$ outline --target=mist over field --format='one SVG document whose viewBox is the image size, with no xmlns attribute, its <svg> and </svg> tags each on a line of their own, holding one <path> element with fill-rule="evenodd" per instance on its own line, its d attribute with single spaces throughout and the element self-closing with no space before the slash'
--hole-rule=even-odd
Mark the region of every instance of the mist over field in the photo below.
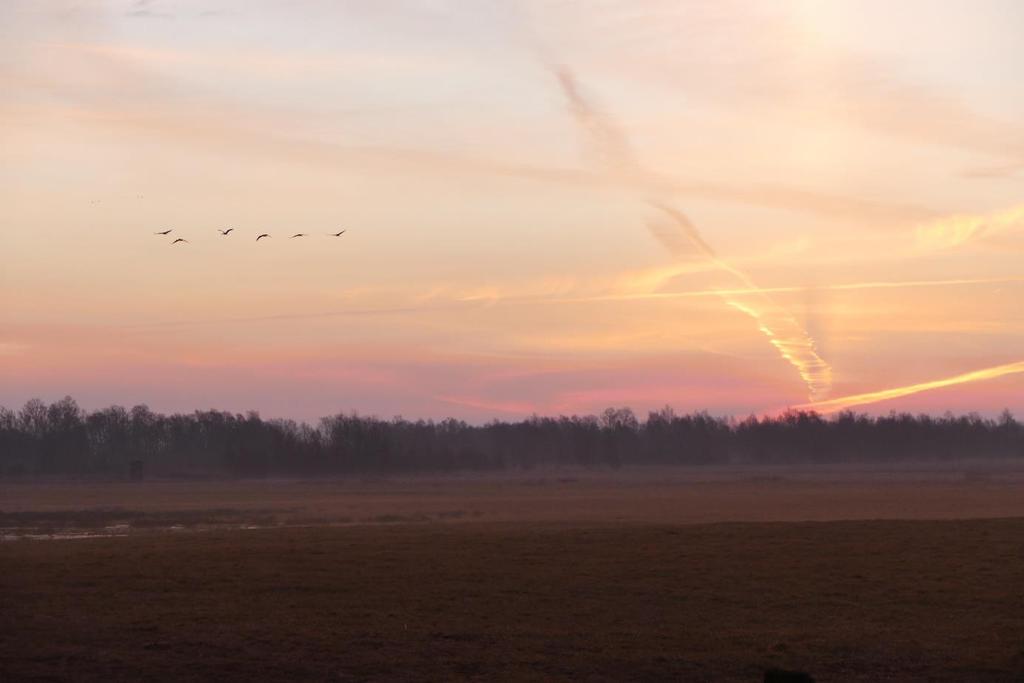
<svg viewBox="0 0 1024 683">
<path fill-rule="evenodd" d="M 343 414 L 322 418 L 316 426 L 282 419 L 263 420 L 256 412 L 241 416 L 215 410 L 162 416 L 142 406 L 85 412 L 69 397 L 50 405 L 34 399 L 17 412 L 0 407 L 0 475 L 8 478 L 50 476 L 110 478 L 153 476 L 165 478 L 212 477 L 297 477 L 473 471 L 529 470 L 538 466 L 617 468 L 633 465 L 670 465 L 699 466 L 866 463 L 893 465 L 906 462 L 954 463 L 1000 459 L 1024 463 L 1024 427 L 1007 410 L 996 420 L 975 415 L 938 417 L 897 414 L 876 418 L 847 411 L 828 418 L 813 412 L 788 411 L 774 417 L 716 418 L 704 412 L 679 416 L 669 407 L 651 413 L 641 422 L 629 408 L 608 408 L 598 416 L 533 417 L 515 422 L 493 420 L 480 426 L 453 419 L 434 421 L 377 418 Z"/>
</svg>

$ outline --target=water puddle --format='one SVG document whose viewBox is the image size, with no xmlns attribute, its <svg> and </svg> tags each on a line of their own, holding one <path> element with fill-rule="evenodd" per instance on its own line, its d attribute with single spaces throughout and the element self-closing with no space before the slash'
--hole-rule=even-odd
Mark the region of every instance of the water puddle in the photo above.
<svg viewBox="0 0 1024 683">
<path fill-rule="evenodd" d="M 65 530 L 50 532 L 40 532 L 34 529 L 25 530 L 21 529 L 0 529 L 0 542 L 7 542 L 27 540 L 37 541 L 56 540 L 69 540 L 124 537 L 128 535 L 131 529 L 128 525 L 118 525 L 114 527 L 109 527 L 102 530 L 85 531 Z"/>
<path fill-rule="evenodd" d="M 344 518 L 311 522 L 273 522 L 261 524 L 249 522 L 239 523 L 222 523 L 218 522 L 156 525 L 149 523 L 140 524 L 118 523 L 96 528 L 40 526 L 16 526 L 0 527 L 0 542 L 72 540 L 85 539 L 134 537 L 163 534 L 199 533 L 215 531 L 245 531 L 289 528 L 293 529 L 304 528 L 382 526 L 390 526 L 400 524 L 424 524 L 447 521 L 464 517 L 461 511 L 457 513 L 438 513 L 432 517 L 424 514 L 407 516 L 395 515 L 381 515 L 359 519 Z M 477 517 L 482 513 L 474 512 L 472 516 Z"/>
</svg>

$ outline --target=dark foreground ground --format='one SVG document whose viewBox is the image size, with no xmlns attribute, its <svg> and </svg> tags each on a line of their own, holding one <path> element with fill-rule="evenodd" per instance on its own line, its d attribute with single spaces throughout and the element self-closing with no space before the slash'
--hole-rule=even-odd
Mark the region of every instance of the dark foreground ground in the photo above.
<svg viewBox="0 0 1024 683">
<path fill-rule="evenodd" d="M 806 669 L 822 681 L 936 680 L 953 681 L 1024 681 L 1024 519 L 955 521 L 880 521 L 706 524 L 489 522 L 218 530 L 61 541 L 14 541 L 0 544 L 0 680 L 383 680 L 759 680 L 766 666 Z"/>
</svg>

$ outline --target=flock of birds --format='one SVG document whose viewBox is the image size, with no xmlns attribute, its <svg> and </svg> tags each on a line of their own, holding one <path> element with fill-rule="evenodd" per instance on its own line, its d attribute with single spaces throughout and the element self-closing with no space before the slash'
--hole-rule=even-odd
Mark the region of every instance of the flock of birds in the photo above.
<svg viewBox="0 0 1024 683">
<path fill-rule="evenodd" d="M 229 228 L 225 229 L 216 229 L 222 236 L 227 236 L 235 230 L 234 228 Z M 189 240 L 180 237 L 173 240 L 170 244 L 175 245 L 181 243 L 189 244 Z M 173 228 L 162 231 L 155 232 L 154 235 L 167 236 L 173 232 Z M 344 229 L 336 233 L 327 233 L 326 235 L 331 237 L 338 238 L 342 236 L 346 231 Z M 309 233 L 297 233 L 288 238 L 291 239 L 308 237 Z M 260 239 L 273 237 L 268 233 L 261 233 L 256 238 L 257 243 Z"/>
</svg>

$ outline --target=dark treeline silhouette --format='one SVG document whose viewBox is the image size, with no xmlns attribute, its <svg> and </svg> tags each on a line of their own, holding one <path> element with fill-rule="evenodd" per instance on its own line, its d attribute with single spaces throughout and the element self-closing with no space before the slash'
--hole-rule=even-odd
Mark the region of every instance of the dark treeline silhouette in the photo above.
<svg viewBox="0 0 1024 683">
<path fill-rule="evenodd" d="M 0 407 L 0 476 L 125 476 L 141 462 L 149 476 L 299 476 L 528 468 L 541 465 L 618 466 L 640 464 L 682 465 L 874 462 L 1024 457 L 1024 427 L 1006 411 L 996 420 L 971 415 L 936 417 L 894 413 L 880 418 L 846 412 L 827 418 L 812 412 L 787 412 L 777 417 L 734 419 L 712 417 L 704 412 L 678 416 L 668 407 L 640 421 L 629 408 L 609 409 L 599 416 L 533 417 L 520 421 L 472 425 L 456 420 L 429 421 L 387 420 L 345 413 L 321 419 L 317 427 L 289 420 L 264 420 L 256 413 L 241 415 L 215 411 L 160 415 L 143 405 L 132 408 L 113 407 L 86 413 L 69 397 L 49 405 L 34 399 L 17 412 Z"/>
</svg>

